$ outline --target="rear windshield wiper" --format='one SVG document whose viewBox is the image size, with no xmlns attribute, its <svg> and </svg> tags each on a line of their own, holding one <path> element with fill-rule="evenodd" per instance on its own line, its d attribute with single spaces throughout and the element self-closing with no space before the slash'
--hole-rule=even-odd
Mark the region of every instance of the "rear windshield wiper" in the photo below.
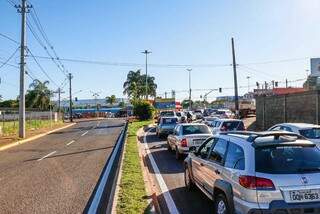
<svg viewBox="0 0 320 214">
<path fill-rule="evenodd" d="M 320 167 L 315 167 L 313 168 L 301 168 L 297 170 L 300 172 L 313 172 L 320 171 Z"/>
</svg>

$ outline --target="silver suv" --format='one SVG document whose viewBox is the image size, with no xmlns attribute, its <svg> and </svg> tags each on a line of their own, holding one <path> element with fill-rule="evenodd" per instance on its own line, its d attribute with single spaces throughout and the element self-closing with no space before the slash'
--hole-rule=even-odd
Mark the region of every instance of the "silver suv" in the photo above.
<svg viewBox="0 0 320 214">
<path fill-rule="evenodd" d="M 274 213 L 284 214 L 303 213 L 320 213 L 320 149 L 315 144 L 307 140 L 298 134 L 286 132 L 230 132 L 208 138 L 198 149 L 191 148 L 194 152 L 189 153 L 188 157 L 184 160 L 185 172 L 185 184 L 187 189 L 190 190 L 196 185 L 205 194 L 214 201 L 214 213 L 221 214 L 231 214 L 235 213 L 239 214 Z"/>
</svg>

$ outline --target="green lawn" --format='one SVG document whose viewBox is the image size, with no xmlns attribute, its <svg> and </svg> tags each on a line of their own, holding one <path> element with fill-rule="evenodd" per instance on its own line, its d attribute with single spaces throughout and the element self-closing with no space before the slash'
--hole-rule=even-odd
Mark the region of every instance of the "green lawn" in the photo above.
<svg viewBox="0 0 320 214">
<path fill-rule="evenodd" d="M 26 120 L 26 130 L 32 130 L 42 128 L 49 128 L 52 124 L 52 126 L 60 124 L 64 123 L 62 121 L 54 122 L 53 120 L 51 124 L 50 120 Z M 18 132 L 19 122 L 17 121 L 7 121 L 5 122 L 0 122 L 0 126 L 2 127 L 3 135 L 6 136 L 13 135 L 17 133 Z"/>
<path fill-rule="evenodd" d="M 128 134 L 124 159 L 122 171 L 122 178 L 121 178 L 119 195 L 117 207 L 117 213 L 147 213 L 149 212 L 145 189 L 143 176 L 140 161 L 139 153 L 137 144 L 136 139 L 136 133 L 138 129 L 153 122 L 151 121 L 140 121 L 129 124 L 128 130 Z"/>
</svg>

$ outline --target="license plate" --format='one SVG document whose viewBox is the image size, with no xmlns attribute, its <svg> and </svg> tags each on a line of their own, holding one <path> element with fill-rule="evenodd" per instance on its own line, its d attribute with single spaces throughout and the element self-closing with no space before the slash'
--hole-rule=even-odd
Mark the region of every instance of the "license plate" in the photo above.
<svg viewBox="0 0 320 214">
<path fill-rule="evenodd" d="M 319 201 L 320 199 L 320 190 L 318 189 L 314 189 L 310 190 L 299 190 L 289 191 L 290 196 L 290 200 L 293 202 L 302 202 L 315 201 Z"/>
</svg>

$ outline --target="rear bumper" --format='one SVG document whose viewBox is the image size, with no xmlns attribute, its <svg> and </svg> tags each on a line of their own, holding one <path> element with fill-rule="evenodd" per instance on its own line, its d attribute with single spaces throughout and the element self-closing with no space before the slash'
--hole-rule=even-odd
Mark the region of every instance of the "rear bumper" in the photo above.
<svg viewBox="0 0 320 214">
<path fill-rule="evenodd" d="M 269 209 L 250 209 L 248 213 L 249 214 L 281 214 L 302 214 L 306 213 L 311 214 L 319 214 L 320 212 L 320 202 L 299 203 L 290 204 L 285 202 L 286 201 L 272 201 L 269 206 Z"/>
</svg>

